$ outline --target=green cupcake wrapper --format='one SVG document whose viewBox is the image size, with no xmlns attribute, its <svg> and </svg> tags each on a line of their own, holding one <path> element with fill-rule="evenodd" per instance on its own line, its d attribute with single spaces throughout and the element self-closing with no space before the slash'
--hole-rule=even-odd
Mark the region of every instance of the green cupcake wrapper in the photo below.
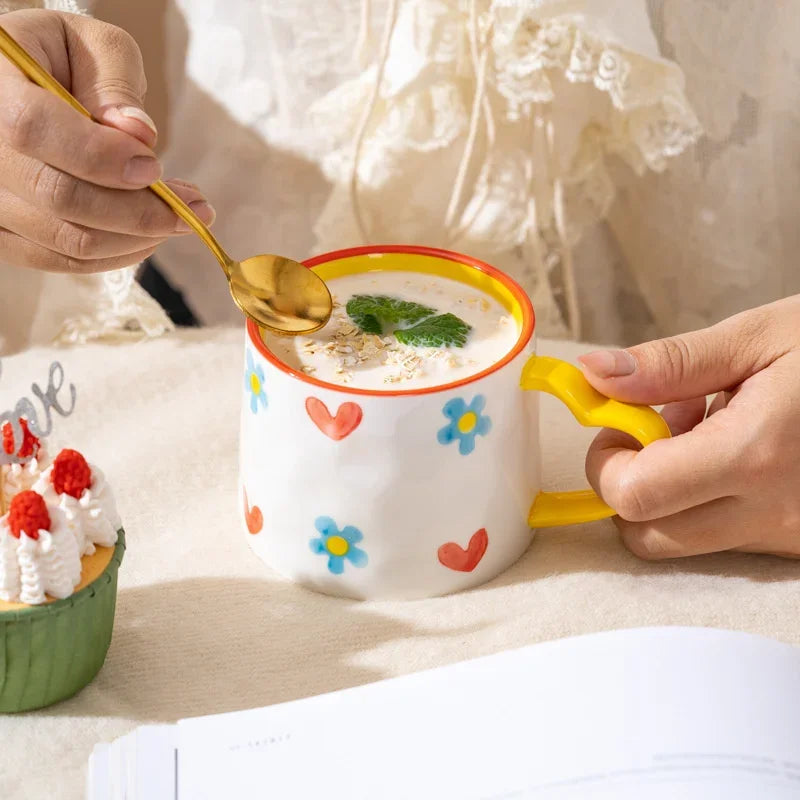
<svg viewBox="0 0 800 800">
<path fill-rule="evenodd" d="M 104 572 L 90 584 L 70 597 L 47 604 L 13 611 L 0 612 L 0 713 L 19 712 L 48 706 L 73 696 L 91 682 L 103 665 L 111 641 L 116 603 L 118 569 L 122 562 L 125 549 L 124 530 L 120 529 L 112 557 Z"/>
</svg>

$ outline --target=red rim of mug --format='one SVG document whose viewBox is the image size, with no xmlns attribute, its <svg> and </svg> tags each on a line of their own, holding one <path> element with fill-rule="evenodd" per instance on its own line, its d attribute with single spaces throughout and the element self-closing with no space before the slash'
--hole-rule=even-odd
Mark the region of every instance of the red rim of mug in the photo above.
<svg viewBox="0 0 800 800">
<path fill-rule="evenodd" d="M 350 387 L 324 382 L 291 368 L 275 356 L 263 342 L 258 326 L 251 320 L 247 319 L 247 331 L 249 340 L 269 363 L 281 371 L 311 386 L 351 395 L 382 397 L 415 396 L 450 391 L 467 385 L 496 372 L 514 360 L 524 349 L 534 334 L 535 326 L 535 313 L 530 299 L 518 283 L 501 271 L 484 262 L 464 254 L 431 247 L 404 245 L 370 245 L 329 252 L 304 261 L 304 265 L 311 268 L 324 263 L 362 255 L 398 253 L 436 257 L 465 265 L 482 272 L 504 285 L 510 292 L 520 307 L 522 315 L 521 331 L 515 346 L 500 360 L 480 372 L 455 382 L 416 389 L 387 391 Z"/>
</svg>

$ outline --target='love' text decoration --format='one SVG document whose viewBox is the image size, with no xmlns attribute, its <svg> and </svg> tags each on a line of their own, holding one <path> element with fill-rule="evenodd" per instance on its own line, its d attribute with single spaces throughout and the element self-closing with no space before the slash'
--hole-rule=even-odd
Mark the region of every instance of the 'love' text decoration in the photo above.
<svg viewBox="0 0 800 800">
<path fill-rule="evenodd" d="M 70 383 L 65 387 L 64 370 L 60 362 L 55 361 L 50 365 L 47 385 L 44 391 L 36 382 L 31 385 L 31 396 L 23 396 L 18 399 L 12 409 L 0 412 L 0 434 L 7 431 L 7 425 L 11 426 L 11 447 L 0 447 L 0 513 L 5 513 L 3 490 L 3 465 L 24 463 L 31 459 L 30 455 L 23 456 L 19 454 L 24 440 L 24 433 L 20 420 L 24 418 L 31 433 L 41 439 L 50 435 L 53 427 L 53 411 L 62 417 L 67 417 L 73 413 L 75 407 L 77 392 L 75 386 Z M 68 399 L 61 397 L 62 388 L 68 393 Z M 2 378 L 2 362 L 0 362 L 0 378 Z M 8 443 L 8 438 L 6 434 L 4 443 Z"/>
</svg>

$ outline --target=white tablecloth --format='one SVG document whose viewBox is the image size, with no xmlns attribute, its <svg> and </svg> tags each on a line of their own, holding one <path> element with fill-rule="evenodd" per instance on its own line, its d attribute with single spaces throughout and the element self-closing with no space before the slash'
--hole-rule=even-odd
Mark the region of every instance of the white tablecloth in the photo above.
<svg viewBox="0 0 800 800">
<path fill-rule="evenodd" d="M 407 603 L 362 603 L 316 595 L 274 576 L 250 551 L 237 516 L 236 476 L 238 420 L 243 363 L 241 330 L 185 331 L 153 342 L 62 350 L 38 349 L 4 360 L 0 391 L 0 409 L 6 409 L 35 382 L 45 382 L 49 363 L 58 358 L 78 391 L 77 409 L 69 419 L 55 418 L 57 444 L 80 448 L 112 481 L 126 527 L 128 548 L 121 570 L 115 632 L 106 664 L 94 682 L 74 699 L 38 712 L 0 718 L 0 797 L 4 800 L 76 800 L 83 796 L 86 762 L 94 743 L 121 735 L 138 724 L 270 704 L 351 686 L 548 639 L 613 628 L 658 624 L 715 626 L 749 631 L 800 644 L 800 567 L 796 561 L 731 553 L 654 565 L 639 561 L 622 547 L 610 521 L 538 532 L 528 552 L 512 569 L 490 584 L 462 595 Z M 583 486 L 583 454 L 594 432 L 579 427 L 551 397 L 542 398 L 546 489 Z M 538 352 L 573 360 L 584 348 L 570 344 L 542 341 Z"/>
</svg>

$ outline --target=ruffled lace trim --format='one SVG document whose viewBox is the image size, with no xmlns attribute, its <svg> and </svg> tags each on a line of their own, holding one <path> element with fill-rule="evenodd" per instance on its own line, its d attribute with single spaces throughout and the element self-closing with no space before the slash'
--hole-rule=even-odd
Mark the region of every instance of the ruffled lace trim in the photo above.
<svg viewBox="0 0 800 800">
<path fill-rule="evenodd" d="M 669 158 L 678 155 L 695 142 L 702 131 L 698 120 L 685 97 L 683 74 L 674 63 L 646 58 L 580 30 L 581 17 L 562 17 L 549 20 L 543 25 L 527 17 L 504 25 L 501 14 L 495 23 L 491 44 L 495 60 L 497 91 L 507 100 L 509 120 L 533 115 L 538 104 L 554 102 L 557 92 L 553 82 L 562 75 L 571 83 L 590 84 L 607 95 L 618 114 L 609 116 L 609 129 L 600 137 L 607 151 L 621 154 L 639 173 L 646 168 L 661 171 Z M 599 131 L 588 132 L 597 140 Z"/>
<path fill-rule="evenodd" d="M 315 229 L 318 251 L 342 245 L 342 233 L 366 241 L 402 238 L 406 228 L 420 238 L 419 217 L 423 208 L 430 217 L 428 242 L 484 254 L 507 254 L 516 247 L 520 263 L 531 257 L 537 264 L 527 269 L 529 294 L 542 294 L 542 283 L 549 283 L 553 302 L 562 297 L 567 328 L 577 337 L 577 304 L 570 250 L 584 231 L 607 214 L 616 190 L 607 165 L 611 156 L 618 156 L 640 174 L 648 169 L 659 171 L 700 137 L 701 127 L 684 94 L 683 74 L 675 63 L 642 54 L 612 40 L 588 13 L 553 14 L 554 4 L 520 0 L 474 0 L 466 4 L 434 0 L 391 2 L 387 29 L 377 65 L 333 91 L 310 109 L 315 126 L 322 134 L 323 169 L 335 187 Z M 404 225 L 407 213 L 418 223 Z M 442 180 L 445 171 L 451 171 L 452 181 Z"/>
<path fill-rule="evenodd" d="M 174 325 L 161 307 L 136 281 L 136 267 L 106 273 L 102 276 L 103 291 L 98 298 L 96 306 L 90 313 L 68 318 L 55 338 L 55 344 L 80 344 L 95 340 L 102 340 L 106 342 L 126 342 L 134 339 L 153 338 L 174 330 Z"/>
<path fill-rule="evenodd" d="M 552 18 L 541 23 L 515 9 L 511 21 L 502 5 L 483 15 L 479 23 L 492 57 L 488 83 L 504 101 L 508 123 L 519 124 L 542 113 L 542 106 L 552 106 L 560 90 L 558 81 L 589 85 L 608 97 L 612 109 L 598 108 L 581 132 L 575 153 L 561 175 L 567 182 L 600 188 L 600 195 L 591 203 L 600 215 L 608 208 L 609 181 L 591 174 L 607 155 L 618 155 L 639 173 L 664 170 L 669 159 L 683 152 L 697 140 L 703 129 L 684 94 L 682 71 L 672 62 L 647 58 L 582 31 L 580 16 Z M 363 186 L 378 188 L 397 172 L 400 158 L 410 152 L 430 152 L 446 148 L 467 132 L 470 108 L 463 92 L 463 75 L 458 74 L 462 58 L 455 55 L 451 26 L 446 29 L 452 61 L 444 75 L 441 48 L 432 43 L 437 70 L 431 70 L 428 60 L 419 59 L 419 74 L 410 74 L 408 62 L 400 70 L 394 62 L 403 55 L 389 53 L 386 83 L 374 107 L 357 177 Z M 309 111 L 327 146 L 322 168 L 333 182 L 346 182 L 352 167 L 354 138 L 360 110 L 367 104 L 376 73 L 374 66 L 354 80 L 344 83 L 317 103 Z M 461 19 L 459 28 L 465 32 L 468 24 Z M 395 73 L 403 72 L 402 86 Z"/>
</svg>

